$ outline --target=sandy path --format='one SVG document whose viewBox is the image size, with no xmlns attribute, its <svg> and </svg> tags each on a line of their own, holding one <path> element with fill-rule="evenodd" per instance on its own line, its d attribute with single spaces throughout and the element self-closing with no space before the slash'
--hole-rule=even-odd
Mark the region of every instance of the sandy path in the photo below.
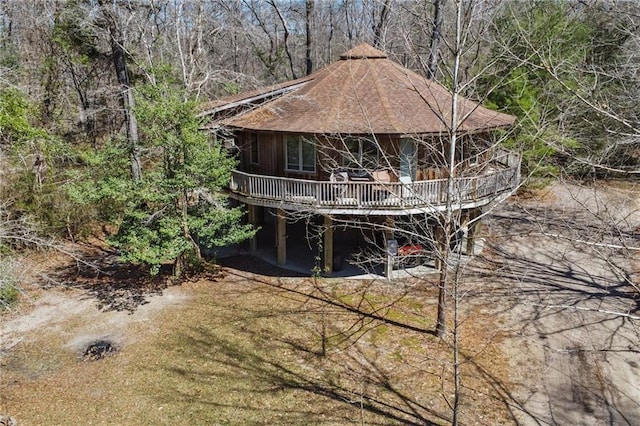
<svg viewBox="0 0 640 426">
<path fill-rule="evenodd" d="M 640 418 L 640 315 L 637 290 L 638 276 L 634 271 L 634 251 L 606 248 L 602 244 L 626 245 L 640 247 L 640 238 L 635 232 L 640 226 L 638 199 L 633 192 L 605 190 L 596 192 L 591 188 L 557 186 L 552 191 L 552 203 L 535 200 L 510 203 L 497 211 L 492 224 L 492 230 L 496 236 L 486 258 L 479 259 L 478 272 L 485 266 L 496 269 L 499 297 L 493 298 L 508 314 L 508 325 L 514 337 L 505 342 L 505 349 L 511 355 L 512 377 L 517 401 L 516 418 L 519 424 L 582 425 L 637 425 Z"/>
<path fill-rule="evenodd" d="M 62 336 L 66 342 L 66 346 L 75 352 L 81 353 L 88 344 L 96 340 L 107 339 L 121 348 L 135 338 L 135 334 L 128 332 L 134 324 L 148 323 L 149 327 L 157 327 L 152 320 L 155 314 L 169 307 L 185 303 L 190 297 L 180 286 L 166 288 L 162 293 L 149 296 L 145 302 L 134 311 L 101 310 L 94 297 L 87 297 L 86 291 L 73 289 L 49 289 L 32 302 L 31 308 L 23 307 L 27 312 L 19 315 L 13 315 L 14 318 L 3 321 L 0 330 L 0 362 L 3 353 L 41 333 L 55 333 Z"/>
</svg>

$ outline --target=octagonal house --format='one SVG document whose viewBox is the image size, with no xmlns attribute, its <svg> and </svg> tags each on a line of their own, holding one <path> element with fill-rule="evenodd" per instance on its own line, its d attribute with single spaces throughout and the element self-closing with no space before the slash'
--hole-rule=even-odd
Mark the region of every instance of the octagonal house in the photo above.
<svg viewBox="0 0 640 426">
<path fill-rule="evenodd" d="M 472 251 L 475 231 L 483 207 L 512 193 L 519 184 L 520 161 L 518 155 L 498 149 L 492 141 L 497 131 L 512 126 L 515 117 L 487 109 L 472 101 L 457 96 L 458 125 L 453 191 L 448 191 L 449 142 L 451 137 L 452 94 L 442 86 L 390 60 L 385 53 L 367 44 L 361 44 L 341 55 L 339 60 L 305 77 L 218 100 L 205 105 L 202 115 L 209 117 L 208 128 L 213 131 L 230 130 L 239 162 L 229 185 L 230 196 L 247 206 L 249 222 L 257 225 L 267 210 L 275 214 L 275 248 L 278 265 L 287 264 L 287 218 L 308 215 L 323 217 L 323 268 L 329 275 L 334 269 L 334 228 L 345 227 L 379 229 L 383 236 L 381 251 L 387 277 L 391 272 L 394 256 L 403 255 L 395 250 L 393 230 L 398 224 L 418 220 L 428 225 L 417 228 L 428 231 L 447 206 L 447 192 L 466 237 L 468 251 Z M 249 243 L 252 250 L 257 250 L 256 238 Z"/>
</svg>

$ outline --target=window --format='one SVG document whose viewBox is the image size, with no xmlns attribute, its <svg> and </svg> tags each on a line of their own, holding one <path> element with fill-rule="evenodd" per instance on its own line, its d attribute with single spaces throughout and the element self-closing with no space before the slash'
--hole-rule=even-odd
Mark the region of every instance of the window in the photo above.
<svg viewBox="0 0 640 426">
<path fill-rule="evenodd" d="M 480 141 L 471 139 L 465 142 L 468 142 L 462 145 L 464 150 L 465 146 L 466 147 L 468 154 L 469 161 L 469 165 L 479 165 L 483 160 L 486 153 L 486 148 L 481 145 Z"/>
<path fill-rule="evenodd" d="M 290 171 L 311 172 L 315 172 L 315 161 L 316 157 L 315 152 L 315 145 L 310 141 L 302 137 L 294 136 L 288 136 L 286 140 L 286 169 Z"/>
<path fill-rule="evenodd" d="M 365 139 L 346 139 L 344 142 L 344 147 L 347 151 L 342 153 L 342 166 L 352 169 L 359 169 L 374 170 L 378 167 L 379 153 L 376 143 L 373 141 Z"/>
<path fill-rule="evenodd" d="M 259 164 L 259 156 L 258 135 L 255 133 L 251 133 L 250 135 L 249 133 L 250 145 L 250 162 L 253 164 Z"/>
</svg>

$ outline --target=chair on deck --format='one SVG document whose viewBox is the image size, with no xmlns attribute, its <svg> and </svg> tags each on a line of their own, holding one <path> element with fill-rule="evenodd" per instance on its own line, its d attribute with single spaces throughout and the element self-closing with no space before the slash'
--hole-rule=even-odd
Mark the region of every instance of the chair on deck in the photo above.
<svg viewBox="0 0 640 426">
<path fill-rule="evenodd" d="M 330 178 L 330 182 L 345 182 L 349 180 L 348 173 L 345 171 L 335 171 L 331 173 Z"/>
<path fill-rule="evenodd" d="M 375 170 L 372 174 L 372 177 L 375 182 L 378 182 L 383 184 L 387 183 L 391 183 L 391 176 L 388 170 L 384 169 L 377 169 L 379 170 Z"/>
<path fill-rule="evenodd" d="M 373 198 L 377 201 L 384 201 L 391 192 L 388 184 L 392 183 L 391 173 L 386 169 L 380 169 L 373 171 L 372 176 L 373 181 L 378 184 L 373 187 Z"/>
<path fill-rule="evenodd" d="M 348 182 L 349 178 L 347 171 L 337 170 L 332 172 L 329 178 L 330 182 L 337 183 Z M 331 196 L 332 200 L 344 198 L 346 190 L 346 187 L 343 185 L 332 185 Z"/>
</svg>

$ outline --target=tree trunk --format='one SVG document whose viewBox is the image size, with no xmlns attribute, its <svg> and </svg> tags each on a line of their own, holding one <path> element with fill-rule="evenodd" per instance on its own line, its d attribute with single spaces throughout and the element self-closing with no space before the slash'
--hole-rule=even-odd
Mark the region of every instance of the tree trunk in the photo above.
<svg viewBox="0 0 640 426">
<path fill-rule="evenodd" d="M 433 27 L 430 44 L 430 50 L 427 67 L 427 78 L 432 79 L 436 77 L 439 54 L 438 55 L 439 44 L 441 37 L 442 24 L 443 16 L 442 9 L 445 0 L 434 0 L 434 10 Z"/>
<path fill-rule="evenodd" d="M 382 48 L 382 34 L 385 29 L 388 18 L 389 12 L 390 0 L 386 0 L 384 4 L 378 21 L 374 28 L 373 46 L 377 48 Z"/>
<path fill-rule="evenodd" d="M 111 41 L 112 57 L 117 78 L 121 88 L 120 96 L 125 118 L 127 129 L 127 139 L 129 144 L 131 167 L 131 176 L 134 181 L 140 181 L 142 177 L 137 120 L 134 112 L 135 102 L 132 89 L 127 71 L 126 62 L 126 53 L 124 47 L 124 41 L 121 29 L 113 12 L 109 10 L 109 7 L 116 8 L 115 2 L 112 6 L 107 0 L 99 0 L 99 2 L 109 30 Z"/>
<path fill-rule="evenodd" d="M 127 127 L 127 140 L 129 140 L 131 168 L 131 176 L 134 181 L 140 181 L 142 177 L 141 164 L 139 145 L 137 120 L 134 112 L 135 102 L 126 67 L 126 63 L 125 52 L 122 45 L 122 40 L 115 39 L 112 32 L 112 50 L 113 60 L 118 80 L 122 88 L 121 99 Z"/>
<path fill-rule="evenodd" d="M 296 75 L 293 57 L 290 51 L 289 46 L 288 40 L 290 35 L 287 23 L 284 17 L 275 2 L 273 0 L 268 3 L 272 6 L 282 25 L 284 33 L 284 38 L 283 42 L 284 46 L 284 49 L 289 61 L 290 69 L 292 74 L 292 78 L 295 79 L 297 78 L 297 73 Z"/>
<path fill-rule="evenodd" d="M 449 228 L 446 241 L 449 243 L 453 226 L 453 208 L 452 203 L 453 199 L 455 172 L 456 167 L 455 160 L 458 124 L 458 94 L 460 90 L 459 77 L 460 65 L 460 61 L 462 53 L 462 24 L 463 2 L 458 0 L 456 7 L 456 20 L 454 54 L 452 88 L 451 131 L 449 153 L 449 171 L 446 214 L 447 218 L 446 224 Z M 458 337 L 458 317 L 459 301 L 458 297 L 459 273 L 457 269 L 453 284 L 454 312 L 453 330 L 454 346 L 453 350 L 454 362 L 454 399 L 452 409 L 453 413 L 452 420 L 452 426 L 457 426 L 459 422 L 460 392 L 460 375 Z M 451 248 L 450 244 L 447 244 L 446 251 L 448 256 Z"/>
<path fill-rule="evenodd" d="M 446 323 L 446 312 L 448 284 L 448 273 L 449 251 L 448 237 L 450 230 L 446 213 L 441 219 L 441 223 L 438 223 L 438 230 L 436 239 L 436 243 L 438 247 L 437 252 L 439 254 L 440 268 L 438 286 L 439 290 L 438 297 L 438 304 L 436 326 L 435 332 L 437 337 L 442 338 L 445 336 L 447 330 Z"/>
<path fill-rule="evenodd" d="M 190 242 L 193 253 L 197 262 L 200 263 L 202 260 L 202 256 L 201 252 L 200 247 L 191 234 L 191 230 L 189 226 L 188 218 L 188 208 L 189 200 L 187 190 L 183 188 L 182 193 L 179 201 L 180 205 L 182 225 L 183 227 L 183 234 L 186 239 Z"/>
<path fill-rule="evenodd" d="M 311 21 L 313 13 L 314 5 L 314 0 L 306 0 L 306 17 L 305 21 L 306 31 L 306 75 L 310 75 L 313 70 L 313 63 L 311 55 L 311 45 L 312 41 L 311 30 Z"/>
<path fill-rule="evenodd" d="M 446 333 L 446 306 L 448 279 L 448 267 L 449 255 L 451 250 L 450 243 L 454 217 L 453 212 L 453 198 L 454 200 L 456 165 L 456 153 L 458 118 L 459 65 L 460 61 L 461 25 L 461 11 L 459 6 L 457 15 L 456 40 L 454 47 L 454 59 L 453 70 L 451 116 L 449 127 L 449 140 L 447 190 L 446 197 L 446 208 L 440 225 L 444 235 L 439 242 L 441 250 L 439 249 L 442 266 L 440 271 L 439 284 L 439 297 L 436 330 L 436 335 L 442 338 Z"/>
</svg>

